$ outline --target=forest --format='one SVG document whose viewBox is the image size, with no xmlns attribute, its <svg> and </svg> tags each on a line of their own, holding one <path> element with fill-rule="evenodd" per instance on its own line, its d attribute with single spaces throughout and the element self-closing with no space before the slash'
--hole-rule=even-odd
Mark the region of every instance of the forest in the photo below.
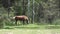
<svg viewBox="0 0 60 34">
<path fill-rule="evenodd" d="M 23 15 L 28 17 L 29 21 L 28 25 L 29 24 L 33 24 L 42 25 L 50 25 L 48 24 L 55 25 L 60 25 L 60 0 L 0 0 L 0 24 L 1 26 L 0 27 L 5 26 L 11 26 L 16 24 L 15 22 L 19 23 L 18 24 L 19 25 L 23 24 L 24 20 L 23 19 L 23 23 L 22 21 L 18 21 L 18 22 L 14 20 L 13 19 L 14 16 L 19 16 Z M 26 23 L 26 22 L 25 21 L 25 23 Z"/>
</svg>

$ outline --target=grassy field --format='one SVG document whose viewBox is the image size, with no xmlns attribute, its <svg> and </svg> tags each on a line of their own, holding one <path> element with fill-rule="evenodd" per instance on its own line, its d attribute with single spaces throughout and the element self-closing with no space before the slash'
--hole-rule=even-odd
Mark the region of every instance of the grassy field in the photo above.
<svg viewBox="0 0 60 34">
<path fill-rule="evenodd" d="M 31 24 L 27 24 L 29 25 L 24 25 L 12 26 L 5 26 L 5 29 L 60 29 L 60 25 L 43 25 Z"/>
<path fill-rule="evenodd" d="M 5 28 L 4 29 L 0 29 L 0 34 L 60 34 L 60 25 L 41 25 L 31 24 L 27 24 L 29 25 L 25 25 L 13 26 L 5 26 Z"/>
<path fill-rule="evenodd" d="M 1 29 L 0 32 L 0 34 L 60 34 L 60 29 Z"/>
</svg>

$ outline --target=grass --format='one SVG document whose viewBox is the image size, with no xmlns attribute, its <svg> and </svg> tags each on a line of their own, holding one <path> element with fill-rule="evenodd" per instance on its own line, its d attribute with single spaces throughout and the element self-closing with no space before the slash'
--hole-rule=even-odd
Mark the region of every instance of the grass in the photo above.
<svg viewBox="0 0 60 34">
<path fill-rule="evenodd" d="M 43 25 L 31 24 L 27 24 L 29 25 L 25 25 L 13 26 L 5 26 L 5 29 L 16 29 L 14 28 L 19 29 L 60 29 L 60 25 Z"/>
<path fill-rule="evenodd" d="M 1 31 L 0 29 L 0 34 L 60 34 L 60 29 L 34 29 L 36 30 L 32 29 L 2 29 Z"/>
<path fill-rule="evenodd" d="M 29 25 L 25 25 L 13 26 L 5 26 L 5 28 L 4 29 L 0 29 L 0 34 L 60 34 L 60 25 L 43 25 L 31 24 L 27 24 Z"/>
</svg>

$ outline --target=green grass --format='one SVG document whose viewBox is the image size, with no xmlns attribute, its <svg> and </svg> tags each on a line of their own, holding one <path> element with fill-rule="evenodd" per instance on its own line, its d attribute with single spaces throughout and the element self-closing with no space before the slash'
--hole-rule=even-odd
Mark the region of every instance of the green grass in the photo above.
<svg viewBox="0 0 60 34">
<path fill-rule="evenodd" d="M 31 24 L 27 24 L 29 25 L 24 25 L 12 26 L 5 26 L 5 28 L 4 29 L 0 29 L 0 34 L 60 34 L 60 25 L 43 25 Z"/>
<path fill-rule="evenodd" d="M 0 34 L 60 34 L 60 29 L 34 29 L 36 30 L 32 29 L 1 29 L 0 32 Z"/>
<path fill-rule="evenodd" d="M 16 29 L 14 28 L 19 29 L 60 29 L 60 25 L 43 25 L 31 24 L 27 24 L 29 25 L 24 25 L 12 26 L 5 26 L 5 29 Z"/>
</svg>

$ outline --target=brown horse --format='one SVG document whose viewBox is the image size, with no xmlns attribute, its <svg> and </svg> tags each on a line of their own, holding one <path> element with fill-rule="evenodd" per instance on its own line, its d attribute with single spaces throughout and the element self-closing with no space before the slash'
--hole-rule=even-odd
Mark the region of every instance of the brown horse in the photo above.
<svg viewBox="0 0 60 34">
<path fill-rule="evenodd" d="M 28 17 L 24 15 L 20 16 L 16 16 L 12 18 L 15 19 L 16 23 L 15 21 L 16 26 L 17 24 L 18 19 L 19 21 L 23 21 L 23 24 L 25 24 L 25 21 L 28 25 Z"/>
</svg>

